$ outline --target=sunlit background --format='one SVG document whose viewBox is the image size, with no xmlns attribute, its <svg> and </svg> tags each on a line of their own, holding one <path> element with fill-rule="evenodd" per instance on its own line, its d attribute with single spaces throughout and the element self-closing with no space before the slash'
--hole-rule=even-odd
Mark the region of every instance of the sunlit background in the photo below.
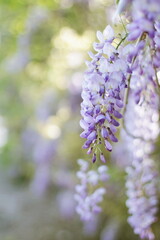
<svg viewBox="0 0 160 240">
<path fill-rule="evenodd" d="M 85 61 L 88 57 L 87 53 L 91 48 L 96 36 L 96 31 L 104 29 L 107 24 L 111 24 L 113 13 L 115 8 L 114 1 L 102 0 L 0 0 L 0 240 L 80 240 L 84 239 L 99 240 L 122 240 L 138 239 L 133 233 L 127 222 L 127 210 L 125 206 L 125 197 L 123 165 L 121 160 L 121 164 L 113 157 L 115 165 L 111 164 L 107 155 L 111 176 L 111 182 L 108 188 L 108 194 L 103 202 L 104 212 L 92 222 L 83 224 L 75 212 L 74 188 L 77 182 L 76 175 L 78 158 L 90 159 L 81 148 L 83 141 L 79 136 L 81 130 L 79 126 L 80 115 L 81 87 L 85 65 Z"/>
</svg>

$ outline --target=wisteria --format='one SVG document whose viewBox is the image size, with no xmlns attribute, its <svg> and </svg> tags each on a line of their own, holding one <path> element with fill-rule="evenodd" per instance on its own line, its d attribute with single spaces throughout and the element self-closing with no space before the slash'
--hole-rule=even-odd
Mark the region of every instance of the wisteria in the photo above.
<svg viewBox="0 0 160 240">
<path fill-rule="evenodd" d="M 123 58 L 120 60 L 120 52 L 117 44 L 117 47 L 113 45 L 115 38 L 113 29 L 108 25 L 102 34 L 99 30 L 97 33 L 97 37 L 100 43 L 94 43 L 94 50 L 98 53 L 94 55 L 91 51 L 89 54 L 92 59 L 91 62 L 87 62 L 88 68 L 85 74 L 85 79 L 83 83 L 83 88 L 82 95 L 83 101 L 81 105 L 81 113 L 83 118 L 80 122 L 81 127 L 85 130 L 81 133 L 81 137 L 88 139 L 83 146 L 83 148 L 89 148 L 87 154 L 93 153 L 92 161 L 95 162 L 98 156 L 98 152 L 102 156 L 100 148 L 97 146 L 103 143 L 108 151 L 112 151 L 112 146 L 110 142 L 117 142 L 118 140 L 115 136 L 119 123 L 117 119 L 121 119 L 122 117 L 120 110 L 123 106 L 123 94 L 124 90 L 127 86 L 126 74 L 128 70 L 126 62 Z"/>
<path fill-rule="evenodd" d="M 76 191 L 75 198 L 78 204 L 76 208 L 77 213 L 80 215 L 82 220 L 87 221 L 94 219 L 94 215 L 100 212 L 101 212 L 101 208 L 98 204 L 103 200 L 103 196 L 106 192 L 105 188 L 101 187 L 97 188 L 96 185 L 97 185 L 101 182 L 102 182 L 106 181 L 109 177 L 108 173 L 107 172 L 107 166 L 103 165 L 99 167 L 97 171 L 92 170 L 88 171 L 89 167 L 89 164 L 85 161 L 79 158 L 78 163 L 80 166 L 80 171 L 77 172 L 77 176 L 80 180 L 80 185 L 79 183 L 76 187 Z"/>
<path fill-rule="evenodd" d="M 142 240 L 160 240 L 160 89 L 160 0 L 38 0 L 34 1 L 2 0 L 0 4 L 0 43 L 1 47 L 0 62 L 0 165 L 0 239 L 41 240 Z"/>
<path fill-rule="evenodd" d="M 155 239 L 151 226 L 157 219 L 156 217 L 158 200 L 157 195 L 157 175 L 156 164 L 152 155 L 154 151 L 154 145 L 159 134 L 159 96 L 160 92 L 158 74 L 160 67 L 160 0 L 145 0 L 141 1 L 137 0 L 120 0 L 115 14 L 114 19 L 120 14 L 120 23 L 125 31 L 119 34 L 115 34 L 113 28 L 108 25 L 103 32 L 97 31 L 97 37 L 100 42 L 92 44 L 96 53 L 89 52 L 91 61 L 86 61 L 88 68 L 85 74 L 82 89 L 82 96 L 81 113 L 82 117 L 80 124 L 84 131 L 82 132 L 81 137 L 87 139 L 82 148 L 88 149 L 87 154 L 92 154 L 92 163 L 99 159 L 105 164 L 104 151 L 103 153 L 101 146 L 105 146 L 106 149 L 111 152 L 113 147 L 111 142 L 118 142 L 117 133 L 117 127 L 122 126 L 121 135 L 122 147 L 125 153 L 126 179 L 127 199 L 126 204 L 128 208 L 129 215 L 128 222 L 132 226 L 134 233 L 139 235 L 141 239 L 146 239 L 151 240 Z M 82 180 L 82 175 L 87 177 L 88 164 L 87 168 L 77 176 Z M 82 219 L 87 219 L 88 214 L 84 214 Z M 81 215 L 83 212 L 77 211 Z M 87 180 L 82 182 L 86 184 Z"/>
<path fill-rule="evenodd" d="M 159 134 L 159 126 L 158 122 L 159 118 L 159 111 L 158 113 L 159 105 L 159 85 L 157 75 L 159 65 L 158 60 L 159 60 L 158 39 L 158 19 L 160 11 L 158 1 L 144 2 L 144 5 L 139 4 L 137 0 L 133 4 L 133 10 L 134 12 L 136 9 L 138 13 L 135 17 L 133 11 L 132 13 L 133 22 L 128 25 L 129 34 L 128 39 L 129 41 L 133 41 L 141 37 L 146 42 L 142 49 L 138 53 L 132 66 L 132 73 L 130 79 L 130 96 L 128 93 L 128 101 L 124 124 L 126 132 L 127 144 L 129 153 L 128 158 L 130 161 L 126 170 L 127 174 L 127 181 L 126 183 L 128 200 L 127 200 L 126 204 L 129 209 L 129 214 L 131 215 L 128 219 L 128 221 L 133 228 L 135 233 L 140 235 L 141 239 L 155 239 L 154 235 L 151 229 L 151 225 L 156 221 L 157 204 L 158 200 L 157 198 L 156 181 L 157 173 L 154 161 L 151 156 L 150 156 L 154 148 L 154 143 Z"/>
<path fill-rule="evenodd" d="M 154 239 L 154 236 L 152 232 L 150 227 L 153 222 L 157 221 L 155 215 L 157 211 L 157 202 L 158 200 L 156 195 L 157 173 L 154 162 L 151 156 L 150 156 L 154 149 L 154 142 L 157 137 L 159 133 L 158 114 L 158 108 L 155 107 L 155 105 L 149 105 L 145 102 L 141 105 L 137 105 L 134 100 L 134 98 L 130 98 L 129 100 L 125 117 L 125 121 L 127 122 L 132 119 L 128 125 L 127 123 L 128 131 L 132 133 L 134 137 L 123 132 L 122 136 L 126 149 L 127 153 L 128 165 L 126 169 L 127 177 L 126 186 L 128 199 L 126 204 L 129 209 L 129 214 L 131 215 L 128 219 L 128 221 L 133 228 L 135 233 L 140 235 L 141 238 Z"/>
</svg>

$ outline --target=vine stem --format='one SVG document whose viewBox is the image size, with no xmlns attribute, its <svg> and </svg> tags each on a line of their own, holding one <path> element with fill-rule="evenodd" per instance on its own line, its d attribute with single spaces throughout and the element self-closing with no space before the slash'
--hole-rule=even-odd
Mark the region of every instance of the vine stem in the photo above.
<svg viewBox="0 0 160 240">
<path fill-rule="evenodd" d="M 125 42 L 126 37 L 127 39 L 128 34 L 126 34 L 125 37 L 124 36 L 118 44 L 116 48 L 116 51 L 122 43 L 124 40 Z"/>
<path fill-rule="evenodd" d="M 155 89 L 156 89 L 157 94 L 160 96 L 160 86 L 157 74 L 157 71 L 155 67 L 154 66 L 155 76 L 156 85 L 157 85 Z"/>
</svg>

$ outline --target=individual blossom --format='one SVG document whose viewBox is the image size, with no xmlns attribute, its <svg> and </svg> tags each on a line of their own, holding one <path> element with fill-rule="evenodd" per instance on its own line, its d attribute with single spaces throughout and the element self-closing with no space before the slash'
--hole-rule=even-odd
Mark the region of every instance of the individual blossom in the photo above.
<svg viewBox="0 0 160 240">
<path fill-rule="evenodd" d="M 129 7 L 133 0 L 119 0 L 118 3 L 116 11 L 113 18 L 114 22 L 117 16 L 118 15 L 125 11 L 127 11 L 125 10 Z"/>
<path fill-rule="evenodd" d="M 118 119 L 122 119 L 122 115 L 120 111 L 123 106 L 123 98 L 124 90 L 127 86 L 127 82 L 126 77 L 128 69 L 125 59 L 119 57 L 121 51 L 115 46 L 114 42 L 115 38 L 113 29 L 108 25 L 102 34 L 99 30 L 97 33 L 97 37 L 100 43 L 94 43 L 93 46 L 97 54 L 89 53 L 92 60 L 89 62 L 87 62 L 88 70 L 86 71 L 82 88 L 82 97 L 83 101 L 81 104 L 81 112 L 82 118 L 80 122 L 81 126 L 84 130 L 80 136 L 88 140 L 84 143 L 83 148 L 88 149 L 88 154 L 93 153 L 93 157 L 92 161 L 95 162 L 98 154 L 101 154 L 100 145 L 103 144 L 108 151 L 112 151 L 112 146 L 111 142 L 117 142 L 118 140 L 115 135 L 117 128 L 119 125 Z"/>
<path fill-rule="evenodd" d="M 77 213 L 81 216 L 81 220 L 85 221 L 89 221 L 94 219 L 96 214 L 100 213 L 101 212 L 101 208 L 98 204 L 102 202 L 104 194 L 106 193 L 106 189 L 103 187 L 97 187 L 100 183 L 106 181 L 109 177 L 107 170 L 107 167 L 104 165 L 100 166 L 96 171 L 94 170 L 89 170 L 89 164 L 85 161 L 79 158 L 78 163 L 80 166 L 80 171 L 77 172 L 77 176 L 80 180 L 80 184 L 77 185 L 76 188 L 75 200 L 77 201 L 77 205 L 76 209 Z M 90 192 L 91 188 L 92 190 L 90 194 Z"/>
</svg>

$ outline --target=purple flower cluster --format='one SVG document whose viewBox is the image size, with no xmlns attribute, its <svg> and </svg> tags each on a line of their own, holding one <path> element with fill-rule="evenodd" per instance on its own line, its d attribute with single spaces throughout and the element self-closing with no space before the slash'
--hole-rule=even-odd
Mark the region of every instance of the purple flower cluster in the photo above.
<svg viewBox="0 0 160 240">
<path fill-rule="evenodd" d="M 138 103 L 140 99 L 143 92 L 146 88 L 148 84 L 152 83 L 154 87 L 158 87 L 157 74 L 158 69 L 159 71 L 160 65 L 160 24 L 159 20 L 160 10 L 160 4 L 159 0 L 146 0 L 138 1 L 140 0 L 129 1 L 125 1 L 121 0 L 119 4 L 126 2 L 128 5 L 130 1 L 130 10 L 128 11 L 129 17 L 131 21 L 127 26 L 128 33 L 127 40 L 133 42 L 133 45 L 138 51 L 132 50 L 128 54 L 127 59 L 130 67 L 131 73 L 131 78 L 132 86 L 135 90 L 135 101 Z M 137 46 L 134 42 L 135 40 L 139 41 L 138 42 Z"/>
<path fill-rule="evenodd" d="M 129 214 L 131 215 L 128 219 L 129 224 L 133 227 L 135 234 L 139 234 L 142 239 L 146 239 L 153 240 L 155 235 L 152 233 L 151 226 L 156 220 L 155 213 L 156 215 L 157 209 L 156 205 L 158 201 L 156 194 L 156 173 L 154 169 L 154 164 L 153 160 L 148 158 L 144 155 L 143 157 L 135 158 L 134 157 L 132 165 L 126 169 L 127 174 L 128 174 L 126 183 L 128 200 L 127 199 L 126 204 L 129 209 Z"/>
<path fill-rule="evenodd" d="M 132 1 L 131 9 L 131 13 L 130 13 L 132 20 L 130 24 L 128 26 L 129 33 L 128 38 L 129 41 L 132 41 L 137 39 L 144 33 L 146 33 L 149 37 L 153 39 L 155 34 L 155 29 L 154 24 L 155 22 L 158 18 L 160 11 L 160 4 L 159 0 L 146 0 L 138 1 L 140 0 L 136 0 Z"/>
<path fill-rule="evenodd" d="M 107 167 L 103 165 L 99 167 L 97 171 L 92 170 L 88 171 L 89 165 L 86 161 L 80 159 L 79 158 L 78 163 L 80 166 L 80 170 L 81 171 L 77 172 L 77 176 L 80 180 L 80 185 L 79 183 L 76 187 L 75 201 L 76 200 L 78 204 L 76 208 L 77 213 L 80 215 L 82 220 L 84 221 L 88 221 L 94 219 L 95 215 L 101 212 L 101 207 L 97 205 L 103 200 L 103 196 L 106 192 L 105 188 L 102 187 L 96 188 L 96 185 L 100 184 L 100 182 L 104 182 L 104 181 L 108 180 L 109 176 L 107 172 Z M 92 190 L 92 193 L 89 194 L 89 187 L 95 188 Z"/>
<path fill-rule="evenodd" d="M 150 156 L 154 148 L 153 144 L 159 133 L 159 127 L 158 118 L 159 116 L 158 111 L 157 100 L 154 105 L 148 104 L 145 100 L 141 105 L 137 105 L 134 100 L 134 95 L 130 95 L 130 96 L 125 116 L 127 131 L 134 136 L 132 137 L 126 133 L 123 133 L 123 139 L 125 147 L 127 151 L 128 165 L 126 169 L 127 177 L 126 186 L 128 199 L 126 203 L 130 216 L 128 219 L 128 221 L 133 228 L 135 233 L 140 235 L 141 239 L 145 239 L 154 240 L 154 234 L 152 233 L 151 226 L 156 220 L 155 215 L 157 211 L 156 181 L 157 173 L 155 170 L 155 165 L 153 160 Z"/>
<path fill-rule="evenodd" d="M 122 118 L 122 113 L 121 115 L 120 110 L 123 106 L 123 96 L 124 90 L 127 86 L 126 78 L 126 74 L 128 70 L 127 65 L 125 59 L 119 57 L 120 55 L 120 50 L 115 47 L 114 40 L 115 39 L 113 29 L 108 25 L 102 34 L 99 30 L 97 33 L 97 37 L 100 43 L 93 43 L 94 50 L 98 53 L 94 55 L 91 51 L 89 54 L 92 59 L 89 63 L 87 61 L 88 69 L 85 74 L 85 78 L 83 84 L 82 97 L 83 101 L 81 105 L 81 110 L 82 120 L 80 121 L 80 125 L 84 130 L 81 135 L 81 137 L 88 139 L 82 147 L 88 149 L 88 154 L 93 153 L 93 162 L 95 162 L 97 157 L 98 151 L 100 151 L 100 157 L 102 161 L 104 161 L 104 157 L 100 150 L 101 149 L 97 146 L 103 143 L 108 151 L 112 151 L 112 146 L 110 142 L 116 142 L 118 141 L 115 135 L 116 129 L 119 125 L 118 119 Z"/>
<path fill-rule="evenodd" d="M 158 13 L 160 13 L 160 9 L 158 1 L 145 1 L 140 2 L 135 0 L 132 7 L 132 21 L 128 26 L 129 33 L 128 38 L 129 41 L 133 41 L 139 39 L 136 46 L 138 50 L 136 54 L 133 55 L 131 50 L 128 56 L 128 61 L 131 72 L 129 86 L 128 102 L 124 119 L 124 124 L 126 132 L 124 144 L 128 151 L 128 159 L 130 160 L 126 169 L 127 175 L 127 181 L 126 183 L 128 200 L 127 200 L 126 204 L 129 210 L 130 218 L 129 216 L 128 221 L 136 233 L 143 239 L 151 240 L 155 239 L 154 235 L 151 229 L 151 225 L 156 221 L 155 215 L 157 211 L 156 181 L 156 176 L 155 165 L 153 160 L 150 156 L 154 148 L 154 143 L 159 133 L 159 123 L 158 125 L 159 115 L 158 111 L 159 103 L 159 98 L 156 92 L 159 92 L 159 85 L 157 79 L 157 71 L 160 65 L 159 62 L 160 57 L 159 50 L 159 24 L 156 22 Z"/>
<path fill-rule="evenodd" d="M 158 87 L 156 81 L 156 74 L 155 69 L 153 65 L 153 58 L 149 46 L 146 46 L 144 41 L 140 41 L 138 45 L 139 45 L 139 50 L 138 54 L 135 58 L 134 63 L 130 64 L 132 73 L 130 79 L 130 84 L 129 86 L 132 91 L 132 93 L 134 96 L 135 101 L 137 104 L 143 102 L 145 98 L 145 100 L 149 103 L 149 101 L 151 105 L 155 100 L 153 99 L 156 98 L 154 89 Z"/>
<path fill-rule="evenodd" d="M 85 78 L 83 82 L 81 112 L 82 117 L 80 124 L 84 130 L 80 136 L 87 139 L 82 148 L 88 149 L 88 154 L 93 153 L 92 161 L 95 162 L 99 156 L 103 163 L 106 161 L 101 150 L 102 143 L 108 151 L 112 151 L 112 147 L 111 142 L 117 142 L 118 140 L 115 136 L 119 123 L 117 119 L 123 118 L 123 144 L 127 158 L 125 162 L 127 177 L 126 187 L 128 199 L 126 203 L 130 215 L 128 221 L 136 233 L 143 239 L 151 240 L 155 239 L 151 226 L 156 220 L 155 215 L 157 211 L 156 180 L 157 173 L 155 170 L 155 162 L 150 156 L 154 149 L 154 143 L 159 134 L 159 95 L 160 93 L 158 75 L 157 74 L 160 69 L 160 23 L 159 19 L 160 13 L 160 0 L 120 0 L 118 5 L 117 14 L 127 10 L 127 15 L 130 22 L 127 26 L 128 33 L 118 41 L 118 37 L 115 37 L 113 30 L 110 26 L 107 26 L 103 33 L 97 32 L 98 43 L 93 43 L 93 47 L 97 54 L 88 53 L 92 60 L 87 63 L 88 69 L 85 74 Z M 83 165 L 78 176 L 81 180 L 81 184 L 77 189 L 78 194 L 77 198 L 79 203 L 78 210 L 82 218 L 90 215 L 85 213 L 87 208 L 85 201 L 79 200 L 86 198 L 87 178 L 86 172 L 88 168 L 88 164 L 85 170 Z M 93 210 L 91 204 L 95 204 L 95 200 L 90 202 L 90 198 L 87 197 L 88 208 Z M 97 185 L 98 177 L 92 177 Z M 124 104 L 123 115 L 120 111 Z"/>
</svg>

